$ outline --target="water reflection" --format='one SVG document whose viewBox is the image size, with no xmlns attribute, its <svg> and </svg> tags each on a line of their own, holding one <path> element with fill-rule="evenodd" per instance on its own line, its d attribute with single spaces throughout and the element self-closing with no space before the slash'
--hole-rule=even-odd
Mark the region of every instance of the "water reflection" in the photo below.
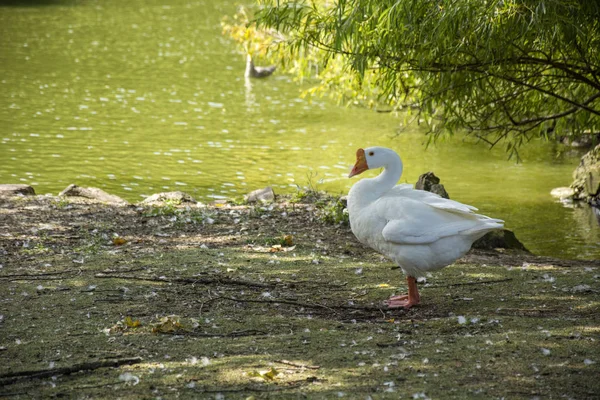
<svg viewBox="0 0 600 400">
<path fill-rule="evenodd" d="M 567 240 L 575 242 L 570 245 L 579 247 L 584 258 L 600 258 L 597 256 L 600 239 L 600 209 L 588 205 L 588 204 L 578 202 L 564 205 L 572 211 L 571 215 L 573 223 L 568 225 L 573 229 L 567 237 Z"/>
<path fill-rule="evenodd" d="M 250 113 L 254 111 L 254 107 L 256 102 L 256 99 L 254 94 L 252 91 L 252 83 L 250 78 L 249 77 L 245 77 L 244 81 L 245 91 L 245 97 L 246 111 Z"/>
</svg>

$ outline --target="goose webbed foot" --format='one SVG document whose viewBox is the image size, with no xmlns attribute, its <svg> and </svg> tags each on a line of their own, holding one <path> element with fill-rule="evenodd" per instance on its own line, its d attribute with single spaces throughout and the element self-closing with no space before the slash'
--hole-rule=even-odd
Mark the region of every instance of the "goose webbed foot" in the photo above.
<svg viewBox="0 0 600 400">
<path fill-rule="evenodd" d="M 420 295 L 419 295 L 416 283 L 416 279 L 413 277 L 407 276 L 408 290 L 408 294 L 393 296 L 388 299 L 383 303 L 389 308 L 402 308 L 409 309 L 413 306 L 420 304 Z"/>
</svg>

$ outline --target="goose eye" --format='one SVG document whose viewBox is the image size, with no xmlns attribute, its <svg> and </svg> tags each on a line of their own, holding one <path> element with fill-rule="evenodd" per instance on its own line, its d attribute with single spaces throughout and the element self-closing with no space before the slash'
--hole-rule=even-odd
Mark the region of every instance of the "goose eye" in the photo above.
<svg viewBox="0 0 600 400">
<path fill-rule="evenodd" d="M 374 152 L 372 151 L 371 152 L 370 151 L 368 155 L 370 156 L 373 156 L 374 154 Z"/>
</svg>

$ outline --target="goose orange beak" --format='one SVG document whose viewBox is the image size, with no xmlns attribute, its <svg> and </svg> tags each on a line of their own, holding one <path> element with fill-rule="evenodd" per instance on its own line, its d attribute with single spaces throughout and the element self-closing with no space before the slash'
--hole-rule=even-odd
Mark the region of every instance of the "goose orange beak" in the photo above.
<svg viewBox="0 0 600 400">
<path fill-rule="evenodd" d="M 369 169 L 366 159 L 364 150 L 362 148 L 358 149 L 356 154 L 357 160 L 348 177 L 350 178 L 363 172 Z"/>
</svg>

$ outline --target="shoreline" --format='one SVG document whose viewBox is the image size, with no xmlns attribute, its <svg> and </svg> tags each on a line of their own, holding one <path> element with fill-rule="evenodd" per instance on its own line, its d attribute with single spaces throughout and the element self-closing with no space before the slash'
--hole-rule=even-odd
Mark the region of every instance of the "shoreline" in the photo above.
<svg viewBox="0 0 600 400">
<path fill-rule="evenodd" d="M 345 204 L 345 196 L 337 196 L 319 191 L 309 190 L 299 191 L 295 194 L 280 194 L 276 195 L 271 187 L 255 190 L 241 197 L 216 199 L 208 203 L 203 203 L 194 199 L 191 195 L 183 191 L 163 192 L 148 195 L 144 199 L 134 203 L 95 187 L 81 187 L 74 184 L 69 185 L 57 195 L 47 194 L 36 194 L 32 186 L 24 184 L 0 184 L 0 199 L 15 196 L 23 196 L 31 198 L 41 198 L 52 199 L 53 202 L 78 204 L 93 203 L 109 205 L 118 205 L 136 208 L 153 207 L 163 207 L 172 208 L 168 211 L 175 214 L 177 206 L 184 205 L 188 208 L 192 207 L 208 209 L 225 205 L 248 206 L 255 206 L 268 204 L 272 205 L 294 203 L 300 204 L 308 201 L 312 206 L 319 205 L 323 210 L 317 210 L 318 217 L 327 222 L 336 224 L 343 223 L 348 223 L 347 216 L 344 212 Z M 512 231 L 505 229 L 501 235 L 493 235 L 484 237 L 474 244 L 473 248 L 492 250 L 499 248 L 529 251 L 519 240 Z M 579 257 L 575 258 L 550 256 L 540 256 L 542 258 L 571 260 L 594 261 L 594 258 Z M 589 204 L 576 204 L 585 206 Z"/>
<path fill-rule="evenodd" d="M 196 227 L 206 231 L 215 228 L 215 234 L 220 235 L 219 224 L 214 225 L 215 216 L 227 218 L 225 212 L 239 212 L 248 214 L 251 221 L 253 212 L 259 216 L 256 225 L 260 225 L 260 209 L 270 213 L 273 209 L 284 210 L 283 215 L 290 208 L 303 216 L 299 218 L 309 223 L 316 223 L 319 230 L 329 232 L 344 233 L 344 239 L 354 241 L 353 245 L 365 252 L 374 252 L 355 239 L 348 226 L 344 226 L 339 215 L 327 215 L 315 204 L 322 204 L 327 201 L 337 202 L 339 198 L 319 192 L 309 192 L 308 197 L 296 199 L 288 195 L 274 195 L 271 189 L 266 202 L 254 199 L 251 203 L 220 199 L 207 204 L 197 202 L 184 192 L 173 192 L 159 193 L 149 196 L 144 200 L 134 204 L 121 199 L 117 196 L 94 192 L 100 198 L 106 200 L 105 195 L 110 196 L 111 202 L 73 195 L 32 195 L 0 196 L 0 208 L 5 216 L 8 209 L 14 219 L 13 223 L 3 224 L 5 238 L 15 235 L 14 228 L 20 225 L 18 215 L 25 211 L 35 211 L 25 217 L 30 225 L 35 225 L 36 213 L 41 213 L 38 225 L 47 224 L 53 213 L 63 219 L 69 219 L 68 210 L 76 209 L 75 218 L 80 219 L 82 213 L 88 222 L 97 221 L 99 214 L 108 219 L 113 212 L 116 218 L 125 218 L 130 221 L 121 226 L 129 234 L 135 233 L 136 220 L 141 218 L 151 220 L 155 217 L 169 218 L 176 225 L 185 226 L 185 232 Z M 479 250 L 473 247 L 464 259 L 486 261 L 485 254 L 494 253 L 493 259 L 504 259 L 515 266 L 520 258 L 526 263 L 536 259 L 542 262 L 572 262 L 576 264 L 598 263 L 600 266 L 600 260 L 570 259 L 536 255 L 527 251 L 501 248 Z M 273 218 L 269 228 L 281 231 L 277 224 L 287 224 L 285 218 Z M 296 221 L 296 229 L 300 228 L 301 221 Z M 261 194 L 264 189 L 251 192 Z M 326 210 L 330 213 L 340 212 L 336 210 Z M 44 234 L 51 235 L 51 228 Z M 33 227 L 29 227 L 33 232 L 38 230 Z M 234 218 L 234 224 L 239 223 L 239 217 L 237 222 Z M 121 236 L 116 232 L 112 233 L 116 236 Z M 332 217 L 340 219 L 332 221 Z M 253 229 L 261 229 L 255 225 Z M 310 226 L 309 231 L 315 228 Z M 111 244 L 108 240 L 106 246 Z M 457 263 L 463 262 L 459 259 Z"/>
</svg>

